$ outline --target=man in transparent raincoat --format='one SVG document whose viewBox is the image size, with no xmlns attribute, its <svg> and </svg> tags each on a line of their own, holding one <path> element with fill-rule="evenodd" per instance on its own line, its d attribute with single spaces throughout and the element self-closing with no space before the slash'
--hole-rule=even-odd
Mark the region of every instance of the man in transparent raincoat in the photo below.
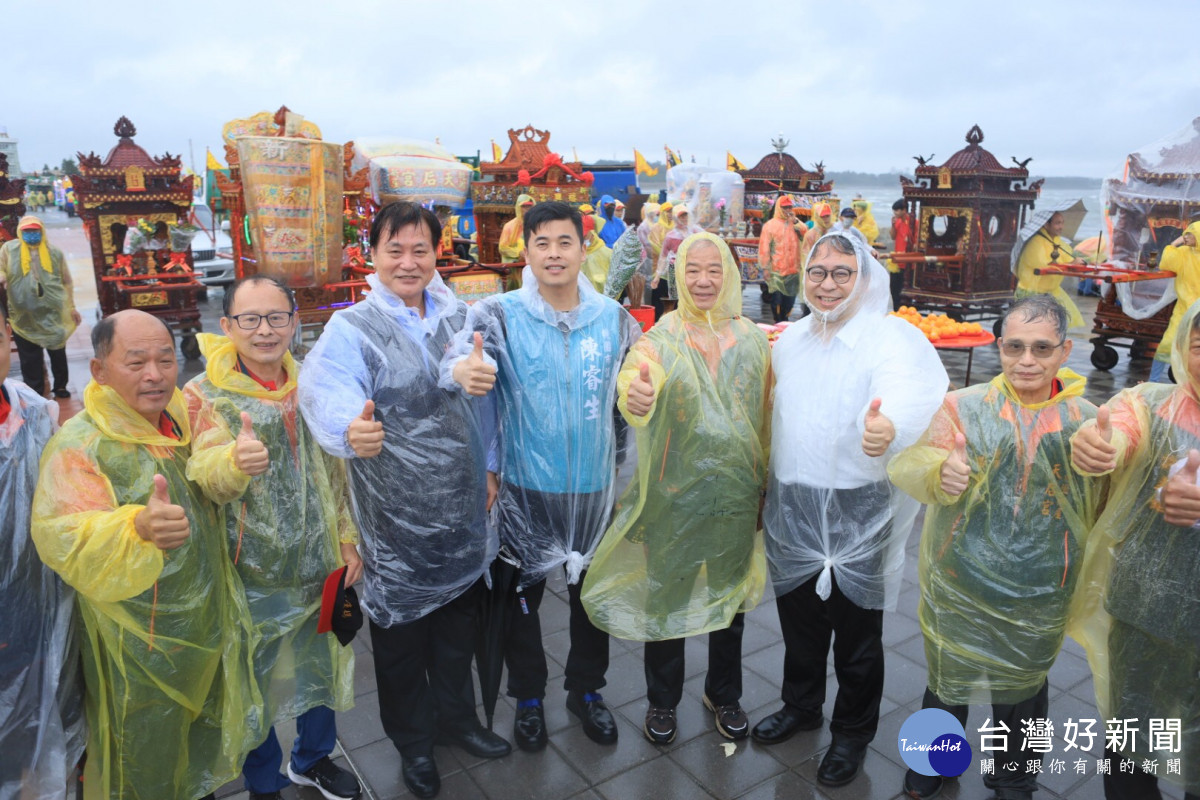
<svg viewBox="0 0 1200 800">
<path fill-rule="evenodd" d="M 50 244 L 42 221 L 37 216 L 25 215 L 18 223 L 18 239 L 0 245 L 0 288 L 7 288 L 8 312 L 19 357 L 23 382 L 40 394 L 44 394 L 45 372 L 44 351 L 48 353 L 51 365 L 53 394 L 57 399 L 71 396 L 67 386 L 69 378 L 65 344 L 82 319 L 75 308 L 73 281 L 62 250 Z"/>
<path fill-rule="evenodd" d="M 79 654 L 73 591 L 40 561 L 30 537 L 30 513 L 41 453 L 57 426 L 58 404 L 45 399 L 19 381 L 9 379 L 11 333 L 4 308 L 0 306 L 0 565 L 0 605 L 9 611 L 0 616 L 0 760 L 0 798 L 20 798 L 28 800 L 61 800 L 84 745 L 82 687 L 78 667 Z"/>
<path fill-rule="evenodd" d="M 1062 643 L 1088 531 L 1095 521 L 1104 482 L 1081 476 L 1070 467 L 1070 436 L 1096 412 L 1083 396 L 1086 380 L 1064 366 L 1071 351 L 1067 313 L 1051 296 L 1039 295 L 1017 301 L 1005 314 L 999 347 L 1003 372 L 990 382 L 949 393 L 920 441 L 891 460 L 888 472 L 894 484 L 928 506 L 920 542 L 920 617 L 930 678 L 922 706 L 950 711 L 965 726 L 970 702 L 991 703 L 991 725 L 1006 725 L 1011 732 L 1009 754 L 997 753 L 995 773 L 984 775 L 984 782 L 1002 800 L 1028 799 L 1036 788 L 1036 775 L 1027 771 L 1028 762 L 1041 762 L 1041 752 L 1014 746 L 1024 741 L 1022 720 L 1048 718 L 1048 674 Z M 907 771 L 904 792 L 916 798 L 934 797 L 941 791 L 943 778 Z"/>
<path fill-rule="evenodd" d="M 616 743 L 617 727 L 598 690 L 605 685 L 609 648 L 608 634 L 592 625 L 580 601 L 580 580 L 609 521 L 614 499 L 615 452 L 614 415 L 618 371 L 640 328 L 618 303 L 596 292 L 580 272 L 584 256 L 583 221 L 578 211 L 563 202 L 538 203 L 526 216 L 527 268 L 521 290 L 486 298 L 472 306 L 467 322 L 443 361 L 441 385 L 477 395 L 487 394 L 496 382 L 500 424 L 501 462 L 498 512 L 501 538 L 522 564 L 505 651 L 509 695 L 519 701 L 514 733 L 520 747 L 531 752 L 545 747 L 547 740 L 543 707 L 548 674 L 538 611 L 549 571 L 565 566 L 569 597 L 571 646 L 565 670 L 568 709 L 582 720 L 585 733 L 599 744 Z"/>
<path fill-rule="evenodd" d="M 618 378 L 618 408 L 637 433 L 638 474 L 617 504 L 614 521 L 599 545 L 583 587 L 583 602 L 593 623 L 617 637 L 645 642 L 645 669 L 649 706 L 642 733 L 654 744 L 669 744 L 677 735 L 676 708 L 683 694 L 685 637 L 709 632 L 709 665 L 703 702 L 714 715 L 717 732 L 730 739 L 746 738 L 750 726 L 741 705 L 741 644 L 745 612 L 757 604 L 765 584 L 766 566 L 757 521 L 766 475 L 770 378 L 769 348 L 764 334 L 741 311 L 741 277 L 729 249 L 720 238 L 704 232 L 689 237 L 680 248 L 675 268 L 681 303 L 634 344 Z"/>
<path fill-rule="evenodd" d="M 383 207 L 374 218 L 369 236 L 376 273 L 366 278 L 372 290 L 363 301 L 335 313 L 300 369 L 299 398 L 305 422 L 325 452 L 347 459 L 354 519 L 359 532 L 363 569 L 363 608 L 369 620 L 383 729 L 401 754 L 404 783 L 419 797 L 434 797 L 441 785 L 433 752 L 435 740 L 452 741 L 479 758 L 497 758 L 510 752 L 510 744 L 481 726 L 476 712 L 470 671 L 482 579 L 497 551 L 496 535 L 486 523 L 486 508 L 490 505 L 489 442 L 475 401 L 437 387 L 439 362 L 453 335 L 463 327 L 468 311 L 436 273 L 436 245 L 441 233 L 435 214 L 414 204 L 400 201 Z"/>
<path fill-rule="evenodd" d="M 793 325 L 776 341 L 772 356 L 775 383 L 770 470 L 764 515 L 765 541 L 785 646 L 783 708 L 760 722 L 752 735 L 766 745 L 784 741 L 799 730 L 820 728 L 826 685 L 826 666 L 831 639 L 839 687 L 830 726 L 833 741 L 817 772 L 820 783 L 839 786 L 854 779 L 877 728 L 884 675 L 882 635 L 883 609 L 895 607 L 904 561 L 904 547 L 919 505 L 890 484 L 885 470 L 891 457 L 919 439 L 941 402 L 949 382 L 936 352 L 917 328 L 889 314 L 889 276 L 856 232 L 831 232 L 816 243 L 803 274 L 805 301 L 812 313 Z"/>
<path fill-rule="evenodd" d="M 84 629 L 82 643 L 88 737 L 84 798 L 160 799 L 201 797 L 238 775 L 244 755 L 263 738 L 261 703 L 251 674 L 249 651 L 242 645 L 252 635 L 244 595 L 227 553 L 218 510 L 185 475 L 193 437 L 182 394 L 174 385 L 178 371 L 172 334 L 160 320 L 139 310 L 126 310 L 106 318 L 93 328 L 92 380 L 84 390 L 84 411 L 67 422 L 51 440 L 43 456 L 33 507 L 32 537 L 42 560 L 74 588 Z"/>
<path fill-rule="evenodd" d="M 350 517 L 344 464 L 321 451 L 299 413 L 296 387 L 298 369 L 288 350 L 297 323 L 293 293 L 275 278 L 256 275 L 225 289 L 222 328 L 227 337 L 200 333 L 198 340 L 207 361 L 206 370 L 183 388 L 194 438 L 187 474 L 213 502 L 223 506 L 228 551 L 244 587 L 257 636 L 252 642 L 255 673 L 265 705 L 268 726 L 296 719 L 297 735 L 284 778 L 280 773 L 282 753 L 274 728 L 248 757 L 242 771 L 251 800 L 277 799 L 288 782 L 316 787 L 328 798 L 354 798 L 359 792 L 358 781 L 329 758 L 336 743 L 334 712 L 353 705 L 353 653 L 330 634 L 317 632 L 324 580 L 343 563 L 350 567 L 345 584 L 356 582 L 362 566 L 354 546 L 358 536 Z"/>
<path fill-rule="evenodd" d="M 1106 505 L 1089 537 L 1068 632 L 1085 646 L 1093 674 L 1098 709 L 1104 720 L 1116 720 L 1116 735 L 1107 739 L 1105 757 L 1110 759 L 1111 773 L 1103 776 L 1107 800 L 1142 800 L 1162 797 L 1157 786 L 1159 776 L 1183 788 L 1189 800 L 1200 797 L 1200 600 L 1200 489 L 1196 480 L 1200 462 L 1200 300 L 1187 309 L 1176 329 L 1171 366 L 1181 384 L 1144 383 L 1122 391 L 1099 410 L 1096 421 L 1079 429 L 1072 443 L 1072 462 L 1083 475 L 1110 475 Z M 1142 770 L 1143 762 L 1157 760 L 1157 775 Z M 1118 768 L 1123 758 L 1135 762 L 1132 771 Z M 1169 761 L 1179 760 L 1172 772 Z"/>
</svg>

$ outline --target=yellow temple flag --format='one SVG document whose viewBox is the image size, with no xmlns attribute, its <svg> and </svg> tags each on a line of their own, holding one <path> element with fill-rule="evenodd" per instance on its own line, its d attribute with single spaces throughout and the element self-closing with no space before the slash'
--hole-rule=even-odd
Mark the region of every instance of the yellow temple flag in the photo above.
<svg viewBox="0 0 1200 800">
<path fill-rule="evenodd" d="M 731 152 L 727 151 L 727 170 L 731 171 L 746 170 L 746 166 L 733 156 Z"/>
<path fill-rule="evenodd" d="M 217 159 L 212 153 L 210 149 L 206 148 L 206 168 L 209 170 L 222 170 L 226 169 Z"/>
<path fill-rule="evenodd" d="M 666 160 L 668 168 L 676 166 L 681 163 L 679 158 L 672 151 L 669 146 L 664 146 L 666 153 Z"/>
<path fill-rule="evenodd" d="M 492 139 L 491 144 L 493 162 L 497 163 L 503 161 L 503 154 L 500 146 L 496 144 Z"/>
<path fill-rule="evenodd" d="M 634 150 L 635 174 L 643 174 L 649 176 L 657 175 L 658 169 L 650 166 L 643 155 L 635 148 Z"/>
</svg>

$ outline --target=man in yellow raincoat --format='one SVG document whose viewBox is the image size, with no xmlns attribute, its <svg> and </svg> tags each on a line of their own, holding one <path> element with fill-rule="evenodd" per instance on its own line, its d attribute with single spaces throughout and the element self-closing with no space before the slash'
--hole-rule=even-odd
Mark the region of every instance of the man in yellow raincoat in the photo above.
<svg viewBox="0 0 1200 800">
<path fill-rule="evenodd" d="M 40 394 L 44 394 L 45 377 L 44 350 L 48 351 L 53 375 L 53 395 L 57 398 L 71 397 L 67 386 L 69 378 L 65 346 L 67 341 L 82 319 L 75 308 L 73 283 L 62 250 L 49 244 L 43 223 L 34 215 L 25 215 L 18 223 L 18 239 L 0 246 L 0 288 L 7 288 L 9 316 L 19 357 L 23 382 Z"/>
<path fill-rule="evenodd" d="M 160 320 L 139 310 L 125 310 L 102 320 L 93 330 L 92 380 L 84 390 L 84 411 L 67 422 L 46 447 L 34 499 L 32 536 L 42 560 L 75 589 L 84 626 L 82 647 L 89 733 L 84 781 L 85 798 L 194 799 L 211 792 L 238 774 L 243 756 L 263 738 L 262 711 L 243 644 L 251 632 L 245 597 L 228 557 L 218 511 L 185 476 L 192 435 L 182 394 L 174 387 L 178 370 L 172 334 Z"/>
<path fill-rule="evenodd" d="M 527 194 L 520 194 L 517 199 L 514 208 L 514 218 L 506 222 L 502 229 L 499 243 L 499 247 L 502 263 L 514 263 L 524 261 L 525 253 L 523 226 L 524 213 L 534 205 L 533 198 Z M 508 280 L 508 289 L 520 288 L 521 278 L 520 270 L 514 269 L 510 274 Z"/>
<path fill-rule="evenodd" d="M 649 706 L 642 732 L 654 744 L 668 744 L 676 738 L 676 708 L 683 694 L 685 637 L 709 632 L 709 670 L 705 683 L 704 705 L 714 713 L 716 730 L 728 739 L 743 739 L 748 733 L 748 720 L 740 705 L 743 612 L 756 605 L 765 584 L 766 563 L 757 523 L 759 501 L 765 484 L 770 370 L 767 339 L 751 321 L 741 315 L 741 277 L 726 243 L 710 233 L 692 234 L 680 247 L 675 266 L 681 303 L 635 343 L 618 377 L 618 409 L 637 433 L 639 458 L 636 478 L 618 502 L 614 521 L 601 542 L 584 582 L 582 600 L 594 625 L 619 637 L 645 642 L 645 668 Z"/>
<path fill-rule="evenodd" d="M 795 227 L 794 200 L 785 194 L 776 203 L 772 218 L 763 227 L 759 242 L 759 263 L 771 294 L 771 305 L 774 322 L 787 321 L 800 287 L 799 275 L 800 266 L 800 239 Z"/>
<path fill-rule="evenodd" d="M 603 293 L 608 274 L 612 256 L 612 251 L 596 233 L 593 220 L 594 216 L 583 217 L 585 256 L 582 271 L 584 275 L 598 292 Z"/>
<path fill-rule="evenodd" d="M 1036 232 L 1024 245 L 1015 266 L 1017 285 L 1014 297 L 1019 299 L 1037 294 L 1050 294 L 1067 310 L 1070 329 L 1083 327 L 1085 323 L 1078 308 L 1067 293 L 1061 287 L 1063 275 L 1036 275 L 1033 271 L 1054 264 L 1069 264 L 1077 261 L 1071 246 L 1061 238 L 1065 219 L 1061 213 L 1055 212 L 1043 227 Z"/>
<path fill-rule="evenodd" d="M 332 634 L 317 632 L 324 580 L 344 562 L 349 568 L 345 585 L 356 582 L 363 568 L 355 547 L 357 532 L 350 517 L 348 492 L 343 463 L 322 451 L 300 415 L 297 396 L 298 368 L 288 350 L 297 323 L 294 294 L 275 278 L 254 275 L 225 289 L 221 326 L 227 337 L 200 334 L 199 343 L 207 361 L 206 370 L 183 389 L 195 442 L 186 473 L 214 503 L 224 506 L 227 549 L 244 587 L 257 636 L 253 643 L 255 675 L 264 699 L 266 725 L 296 719 L 297 735 L 284 778 L 280 773 L 282 751 L 272 726 L 265 741 L 248 755 L 242 772 L 251 800 L 277 800 L 288 782 L 317 788 L 329 799 L 351 800 L 361 791 L 353 774 L 335 765 L 329 757 L 336 744 L 335 711 L 353 706 L 353 656 Z"/>
<path fill-rule="evenodd" d="M 856 198 L 851 202 L 856 215 L 852 225 L 864 235 L 869 245 L 873 246 L 879 234 L 879 228 L 872 212 L 872 203 L 861 198 Z"/>
<path fill-rule="evenodd" d="M 1002 370 L 992 381 L 949 393 L 923 437 L 892 460 L 887 471 L 894 484 L 927 505 L 920 552 L 919 577 L 921 596 L 919 611 L 929 672 L 923 707 L 947 710 L 965 726 L 970 702 L 992 703 L 992 725 L 1006 724 L 1013 733 L 1007 755 L 997 754 L 995 771 L 983 777 L 985 785 L 1008 798 L 1029 798 L 1036 787 L 1036 775 L 1027 771 L 1028 762 L 1041 762 L 1041 753 L 1016 747 L 1023 720 L 1048 718 L 1048 673 L 1061 647 L 1086 536 L 1095 520 L 1100 494 L 1097 482 L 1074 472 L 1069 466 L 1071 434 L 1095 415 L 1095 407 L 1082 398 L 1086 380 L 1064 366 L 1071 350 L 1065 310 L 1050 296 L 1039 295 L 1018 301 L 1005 314 L 999 347 Z M 932 798 L 941 791 L 943 778 L 908 770 L 903 789 L 910 797 Z"/>
<path fill-rule="evenodd" d="M 1164 249 L 1159 268 L 1175 274 L 1173 285 L 1177 297 L 1171 318 L 1155 354 L 1150 376 L 1150 381 L 1169 382 L 1168 369 L 1171 363 L 1172 345 L 1177 330 L 1185 312 L 1200 296 L 1200 220 L 1190 224 L 1182 235 Z"/>
<path fill-rule="evenodd" d="M 1157 784 L 1160 776 L 1184 789 L 1189 800 L 1200 797 L 1200 695 L 1197 691 L 1200 660 L 1200 491 L 1196 472 L 1200 464 L 1200 301 L 1185 311 L 1172 342 L 1172 368 L 1181 384 L 1145 383 L 1123 390 L 1098 411 L 1096 421 L 1079 429 L 1071 443 L 1074 468 L 1086 475 L 1111 474 L 1105 507 L 1089 536 L 1069 632 L 1085 646 L 1092 669 L 1098 709 L 1104 720 L 1116 720 L 1116 735 L 1106 735 L 1105 758 L 1110 759 L 1111 773 L 1103 776 L 1107 800 L 1138 800 L 1161 797 Z M 1155 776 L 1142 770 L 1144 761 L 1179 760 L 1176 771 L 1160 768 Z M 1135 762 L 1131 770 L 1117 768 L 1123 758 Z"/>
</svg>

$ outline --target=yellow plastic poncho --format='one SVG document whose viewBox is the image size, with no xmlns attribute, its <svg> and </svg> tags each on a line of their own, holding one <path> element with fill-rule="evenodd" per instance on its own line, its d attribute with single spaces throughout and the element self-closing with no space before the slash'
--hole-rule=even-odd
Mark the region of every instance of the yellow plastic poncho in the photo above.
<svg viewBox="0 0 1200 800">
<path fill-rule="evenodd" d="M 873 202 L 861 200 L 854 200 L 852 205 L 857 214 L 853 224 L 866 238 L 868 243 L 873 246 L 879 235 L 879 227 L 872 213 Z"/>
<path fill-rule="evenodd" d="M 61 250 L 49 244 L 44 226 L 37 217 L 26 215 L 20 221 L 19 228 L 38 227 L 43 232 L 40 246 L 31 247 L 19 238 L 0 245 L 0 270 L 7 282 L 9 320 L 15 333 L 38 346 L 49 349 L 62 349 L 76 327 L 71 315 L 75 308 L 72 278 Z"/>
<path fill-rule="evenodd" d="M 1191 233 L 1198 243 L 1194 246 L 1168 246 L 1164 249 L 1159 269 L 1175 273 L 1173 284 L 1177 298 L 1172 315 L 1155 355 L 1155 360 L 1159 361 L 1170 362 L 1176 333 L 1187 309 L 1200 298 L 1200 221 L 1191 223 L 1184 232 Z"/>
<path fill-rule="evenodd" d="M 517 199 L 514 208 L 515 216 L 503 226 L 499 242 L 499 248 L 502 263 L 512 263 L 524 260 L 522 256 L 524 251 L 523 226 L 523 219 L 524 213 L 523 204 L 533 202 L 533 198 L 527 194 L 520 194 Z"/>
<path fill-rule="evenodd" d="M 680 308 L 664 316 L 631 350 L 618 377 L 618 409 L 636 432 L 639 456 L 636 477 L 617 503 L 613 523 L 604 535 L 585 578 L 582 599 L 592 622 L 616 637 L 653 642 L 727 628 L 736 613 L 751 609 L 760 599 L 767 575 L 761 531 L 756 530 L 759 502 L 766 475 L 769 417 L 770 355 L 766 338 L 751 320 L 741 316 L 741 277 L 727 246 L 713 234 L 698 233 L 684 240 L 675 264 Z M 697 309 L 683 280 L 688 249 L 702 242 L 715 243 L 721 254 L 725 278 L 715 307 L 706 313 Z M 627 390 L 646 362 L 657 394 L 654 406 L 645 418 L 631 415 L 626 406 Z"/>
<path fill-rule="evenodd" d="M 582 271 L 597 291 L 603 293 L 609 270 L 613 251 L 593 232 L 587 236 L 585 257 L 582 267 Z"/>
<path fill-rule="evenodd" d="M 1077 306 L 1062 288 L 1063 275 L 1035 275 L 1034 270 L 1054 264 L 1070 264 L 1075 257 L 1071 246 L 1059 236 L 1053 236 L 1043 227 L 1027 241 L 1021 252 L 1016 268 L 1017 286 L 1014 295 L 1015 299 L 1041 294 L 1052 295 L 1068 312 L 1068 327 L 1073 329 L 1085 326 L 1085 322 Z M 1052 258 L 1055 248 L 1059 250 L 1057 258 Z"/>
<path fill-rule="evenodd" d="M 1095 407 L 1082 398 L 1086 380 L 1066 368 L 1057 373 L 1064 389 L 1046 402 L 1024 406 L 1006 376 L 948 394 L 921 440 L 892 459 L 887 473 L 894 484 L 927 506 L 920 544 L 919 581 L 921 595 L 919 615 L 924 637 L 930 689 L 944 702 L 956 705 L 975 703 L 1015 704 L 1038 693 L 1061 647 L 1070 603 L 1082 561 L 1083 545 L 1097 513 L 1104 482 L 1081 476 L 1070 468 L 1069 438 L 1083 422 L 1095 416 Z M 940 471 L 962 433 L 972 471 L 968 489 L 955 498 L 945 494 L 940 487 Z"/>
<path fill-rule="evenodd" d="M 33 504 L 32 537 L 42 560 L 74 588 L 84 627 L 82 646 L 88 738 L 84 784 L 85 798 L 135 800 L 200 797 L 239 775 L 245 754 L 262 740 L 261 704 L 250 670 L 249 650 L 243 647 L 251 629 L 244 594 L 228 558 L 218 511 L 184 475 L 192 437 L 181 392 L 176 391 L 166 409 L 182 431 L 178 440 L 163 435 L 135 412 L 112 389 L 92 382 L 84 389 L 84 411 L 65 424 L 44 451 Z M 152 494 L 156 472 L 166 478 L 171 501 L 186 508 L 191 536 L 181 547 L 165 552 L 136 534 L 134 520 Z"/>
<path fill-rule="evenodd" d="M 1109 401 L 1117 467 L 1111 474 L 1107 503 L 1089 537 L 1068 633 L 1085 647 L 1093 674 L 1097 706 L 1103 719 L 1137 719 L 1134 746 L 1122 754 L 1139 762 L 1145 758 L 1181 758 L 1183 775 L 1157 774 L 1193 794 L 1200 794 L 1200 604 L 1200 530 L 1168 524 L 1155 493 L 1167 482 L 1171 468 L 1186 459 L 1189 449 L 1200 448 L 1200 380 L 1187 369 L 1188 342 L 1200 316 L 1199 301 L 1188 308 L 1176 332 L 1171 367 L 1183 384 L 1144 383 L 1124 390 Z M 1180 719 L 1180 752 L 1151 752 L 1149 720 Z"/>
<path fill-rule="evenodd" d="M 652 264 L 657 265 L 659 260 L 665 236 L 674 227 L 673 204 L 669 202 L 661 204 L 658 221 L 652 226 L 648 234 L 648 240 L 651 252 Z"/>
<path fill-rule="evenodd" d="M 225 535 L 229 556 L 244 586 L 257 641 L 253 656 L 255 673 L 265 704 L 268 725 L 292 719 L 319 705 L 343 711 L 353 706 L 353 655 L 350 647 L 342 647 L 333 634 L 316 632 L 325 577 L 342 564 L 339 542 L 357 543 L 357 532 L 350 517 L 344 464 L 320 450 L 299 413 L 296 380 L 299 369 L 289 354 L 285 356 L 286 381 L 272 392 L 237 368 L 237 348 L 226 337 L 200 333 L 197 338 L 207 362 L 205 374 L 194 377 L 183 389 L 195 441 L 186 473 L 214 503 L 224 506 Z M 233 464 L 233 448 L 242 424 L 241 412 L 251 415 L 255 436 L 267 445 L 271 458 L 269 471 L 253 479 Z"/>
</svg>

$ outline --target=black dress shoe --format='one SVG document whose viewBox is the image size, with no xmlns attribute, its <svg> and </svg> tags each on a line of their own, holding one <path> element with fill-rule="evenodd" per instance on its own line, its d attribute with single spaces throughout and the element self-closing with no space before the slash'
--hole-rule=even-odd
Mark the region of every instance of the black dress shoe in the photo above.
<svg viewBox="0 0 1200 800">
<path fill-rule="evenodd" d="M 783 742 L 790 738 L 798 731 L 816 730 L 824 723 L 821 711 L 806 712 L 791 706 L 784 706 L 781 710 L 765 718 L 753 728 L 751 735 L 756 742 L 769 745 Z"/>
<path fill-rule="evenodd" d="M 847 784 L 857 777 L 866 754 L 867 746 L 842 742 L 834 741 L 820 763 L 817 773 L 818 782 L 827 786 L 834 787 Z"/>
<path fill-rule="evenodd" d="M 440 778 L 436 764 L 431 756 L 420 756 L 411 758 L 402 757 L 402 775 L 405 785 L 417 798 L 434 798 L 440 790 Z"/>
<path fill-rule="evenodd" d="M 515 742 L 520 749 L 527 752 L 538 752 L 545 748 L 548 740 L 543 707 L 540 701 L 524 701 L 527 705 L 518 704 L 514 725 L 513 733 Z"/>
<path fill-rule="evenodd" d="M 438 734 L 435 742 L 440 745 L 456 745 L 470 754 L 479 758 L 490 759 L 499 758 L 511 754 L 511 745 L 500 736 L 480 726 L 466 732 L 451 732 Z"/>
<path fill-rule="evenodd" d="M 600 694 L 595 692 L 584 693 L 573 691 L 568 693 L 566 705 L 567 709 L 581 720 L 583 729 L 588 738 L 599 744 L 613 744 L 617 741 L 618 731 L 612 714 L 605 704 Z"/>
</svg>

